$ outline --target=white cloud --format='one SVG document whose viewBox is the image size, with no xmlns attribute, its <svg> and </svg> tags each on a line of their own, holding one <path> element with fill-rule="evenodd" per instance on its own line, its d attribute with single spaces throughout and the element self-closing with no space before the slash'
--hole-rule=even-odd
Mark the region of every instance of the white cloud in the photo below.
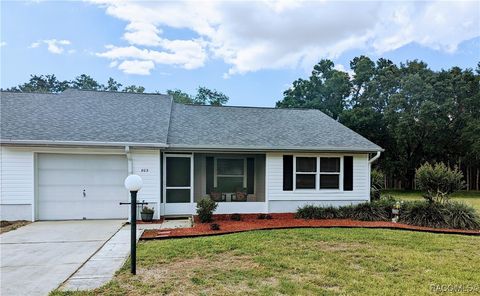
<svg viewBox="0 0 480 296">
<path fill-rule="evenodd" d="M 3 47 L 7 45 L 7 43 L 3 41 L 1 42 L 0 43 L 0 47 Z"/>
<path fill-rule="evenodd" d="M 125 73 L 130 74 L 145 75 L 149 75 L 151 70 L 154 69 L 155 65 L 152 61 L 129 60 L 128 60 L 125 60 L 117 67 Z"/>
<path fill-rule="evenodd" d="M 105 8 L 107 14 L 127 22 L 123 39 L 130 44 L 125 46 L 112 46 L 97 56 L 118 60 L 140 60 L 192 69 L 202 67 L 208 58 L 219 58 L 231 66 L 225 76 L 265 69 L 273 69 L 303 66 L 309 68 L 321 58 L 334 58 L 349 50 L 359 49 L 380 54 L 394 50 L 412 42 L 440 51 L 455 52 L 460 42 L 479 36 L 479 22 L 480 1 L 459 2 L 429 1 L 416 2 L 410 1 L 399 2 L 313 1 L 247 1 L 243 2 L 223 1 L 198 2 L 190 1 L 164 2 L 150 2 L 95 0 L 93 2 Z M 163 35 L 166 29 L 179 29 L 190 33 L 188 38 L 168 39 Z"/>
<path fill-rule="evenodd" d="M 72 45 L 70 44 L 72 43 L 68 40 L 46 39 L 48 40 L 41 40 L 30 44 L 29 48 L 37 48 L 44 44 L 47 46 L 47 50 L 52 53 L 55 54 L 62 54 L 64 51 L 66 46 Z M 75 50 L 71 49 L 67 51 L 70 55 L 71 54 L 75 52 Z"/>
<path fill-rule="evenodd" d="M 180 66 L 186 69 L 193 69 L 203 66 L 206 59 L 206 53 L 201 46 L 196 41 L 186 40 L 178 40 L 172 41 L 166 40 L 162 40 L 162 46 L 165 50 L 161 51 L 150 49 L 142 49 L 132 45 L 124 47 L 119 47 L 111 45 L 106 46 L 106 51 L 97 54 L 97 56 L 107 58 L 113 60 L 120 60 L 133 59 L 151 61 L 160 64 L 164 64 Z"/>
</svg>

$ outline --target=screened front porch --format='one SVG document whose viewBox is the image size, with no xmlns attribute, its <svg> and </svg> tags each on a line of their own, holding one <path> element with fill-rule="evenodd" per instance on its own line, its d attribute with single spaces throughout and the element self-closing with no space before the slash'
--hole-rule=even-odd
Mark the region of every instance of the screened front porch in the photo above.
<svg viewBox="0 0 480 296">
<path fill-rule="evenodd" d="M 266 211 L 265 200 L 265 154 L 195 153 L 193 154 L 164 154 L 164 195 L 163 203 L 165 215 L 194 214 L 197 200 L 207 196 L 219 203 L 216 214 L 232 213 L 260 213 Z"/>
</svg>

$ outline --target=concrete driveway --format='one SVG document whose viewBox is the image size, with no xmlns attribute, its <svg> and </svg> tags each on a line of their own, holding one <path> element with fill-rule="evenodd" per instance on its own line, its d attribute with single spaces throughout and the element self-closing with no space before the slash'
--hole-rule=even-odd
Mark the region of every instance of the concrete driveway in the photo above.
<svg viewBox="0 0 480 296">
<path fill-rule="evenodd" d="M 2 295 L 47 295 L 51 290 L 55 289 L 68 278 L 85 262 L 108 240 L 117 232 L 126 221 L 112 220 L 88 220 L 84 221 L 62 221 L 36 222 L 10 232 L 0 235 L 0 251 L 1 255 L 0 270 L 1 283 L 0 290 Z"/>
</svg>

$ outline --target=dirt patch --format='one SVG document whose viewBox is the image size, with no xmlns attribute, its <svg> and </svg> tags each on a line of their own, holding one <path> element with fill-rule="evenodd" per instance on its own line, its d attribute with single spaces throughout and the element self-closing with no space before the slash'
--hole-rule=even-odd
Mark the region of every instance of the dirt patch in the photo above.
<svg viewBox="0 0 480 296">
<path fill-rule="evenodd" d="M 20 220 L 21 221 L 6 221 L 2 220 L 1 222 L 0 220 L 0 234 L 3 233 L 14 230 L 31 223 L 32 222 Z"/>
<path fill-rule="evenodd" d="M 359 221 L 347 219 L 333 219 L 311 220 L 298 219 L 294 218 L 294 214 L 271 214 L 272 218 L 265 220 L 256 218 L 256 215 L 242 215 L 242 221 L 234 221 L 228 220 L 228 215 L 222 215 L 215 218 L 215 223 L 220 224 L 220 230 L 211 230 L 210 223 L 196 223 L 192 228 L 168 229 L 169 233 L 165 235 L 166 228 L 161 231 L 155 230 L 147 230 L 142 234 L 142 239 L 163 239 L 185 237 L 191 237 L 224 234 L 254 230 L 271 229 L 300 228 L 328 228 L 333 227 L 356 228 L 375 228 L 398 229 L 440 233 L 444 233 L 474 235 L 480 235 L 480 230 L 474 230 L 444 229 L 415 226 L 399 223 L 379 221 Z"/>
<path fill-rule="evenodd" d="M 246 256 L 239 256 L 229 253 L 222 253 L 212 257 L 204 258 L 197 257 L 192 259 L 180 260 L 137 269 L 137 274 L 134 279 L 127 273 L 118 274 L 118 282 L 123 289 L 132 292 L 132 295 L 139 291 L 139 287 L 143 287 L 145 295 L 243 295 L 248 294 L 252 290 L 244 280 L 234 280 L 236 274 L 248 273 L 257 270 L 261 268 L 259 264 L 252 261 L 250 257 Z"/>
</svg>

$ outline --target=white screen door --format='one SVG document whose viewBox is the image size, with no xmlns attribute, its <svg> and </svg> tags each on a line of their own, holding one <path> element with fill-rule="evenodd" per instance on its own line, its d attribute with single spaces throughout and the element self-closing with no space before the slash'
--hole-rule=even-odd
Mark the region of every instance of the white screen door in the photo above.
<svg viewBox="0 0 480 296">
<path fill-rule="evenodd" d="M 193 159 L 192 155 L 186 154 L 164 154 L 164 188 L 163 193 L 165 208 L 165 215 L 191 214 L 193 199 L 193 190 L 192 186 L 193 180 Z"/>
</svg>

